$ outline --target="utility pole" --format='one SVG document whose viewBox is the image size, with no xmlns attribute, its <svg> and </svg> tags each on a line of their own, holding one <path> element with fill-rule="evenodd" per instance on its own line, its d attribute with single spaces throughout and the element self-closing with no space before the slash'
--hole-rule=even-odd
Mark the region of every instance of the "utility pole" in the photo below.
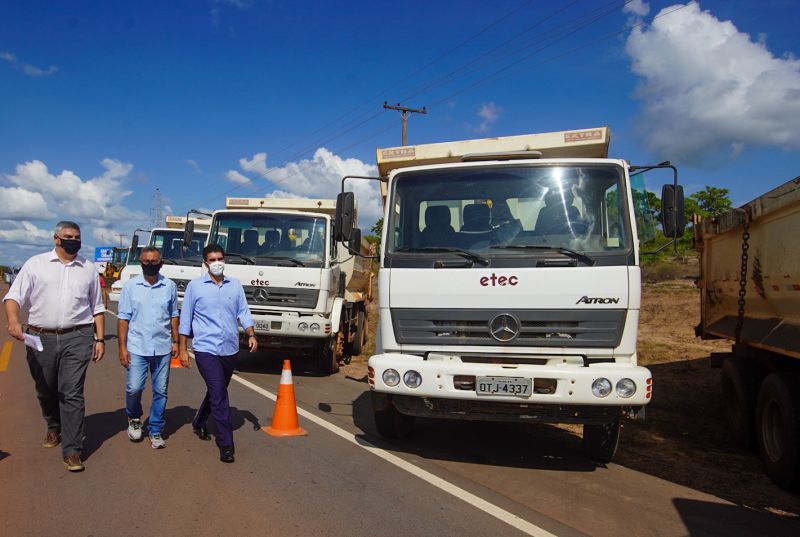
<svg viewBox="0 0 800 537">
<path fill-rule="evenodd" d="M 427 114 L 427 111 L 425 107 L 421 109 L 413 109 L 405 107 L 400 106 L 400 103 L 394 106 L 390 105 L 385 100 L 383 108 L 393 110 L 401 111 L 402 115 L 402 145 L 405 146 L 407 141 L 407 114 L 412 113 Z"/>
<path fill-rule="evenodd" d="M 118 235 L 119 239 L 119 246 L 122 247 L 123 243 L 122 239 L 124 238 L 122 237 L 127 237 L 127 235 L 122 233 L 115 233 Z"/>
</svg>

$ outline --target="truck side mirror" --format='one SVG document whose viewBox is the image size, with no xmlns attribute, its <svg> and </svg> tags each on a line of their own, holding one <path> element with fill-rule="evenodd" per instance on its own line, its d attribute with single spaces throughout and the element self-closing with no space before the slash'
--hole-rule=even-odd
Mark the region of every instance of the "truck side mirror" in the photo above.
<svg viewBox="0 0 800 537">
<path fill-rule="evenodd" d="M 189 249 L 191 245 L 192 241 L 193 234 L 194 228 L 194 221 L 188 219 L 185 225 L 183 244 L 183 249 Z"/>
<path fill-rule="evenodd" d="M 361 232 L 360 228 L 352 228 L 350 236 L 348 242 L 348 248 L 350 251 L 350 253 L 357 254 L 361 254 Z"/>
<path fill-rule="evenodd" d="M 334 221 L 334 230 L 336 241 L 345 242 L 350 240 L 352 229 L 353 231 L 355 208 L 355 198 L 353 192 L 343 192 L 337 195 L 336 210 Z"/>
<path fill-rule="evenodd" d="M 683 186 L 679 185 L 665 184 L 662 188 L 661 205 L 662 225 L 665 237 L 676 239 L 683 235 L 686 226 L 685 215 Z"/>
</svg>

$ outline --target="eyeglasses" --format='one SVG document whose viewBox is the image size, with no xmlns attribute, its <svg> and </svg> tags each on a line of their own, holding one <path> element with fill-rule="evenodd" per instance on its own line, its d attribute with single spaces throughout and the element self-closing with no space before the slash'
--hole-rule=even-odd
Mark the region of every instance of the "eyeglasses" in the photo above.
<svg viewBox="0 0 800 537">
<path fill-rule="evenodd" d="M 162 262 L 161 260 L 155 261 L 143 261 L 141 260 L 139 261 L 140 265 L 147 265 L 156 266 L 161 264 Z"/>
<path fill-rule="evenodd" d="M 62 237 L 56 236 L 58 238 L 64 240 L 80 240 L 81 238 L 82 237 L 78 234 L 79 235 L 67 235 Z"/>
</svg>

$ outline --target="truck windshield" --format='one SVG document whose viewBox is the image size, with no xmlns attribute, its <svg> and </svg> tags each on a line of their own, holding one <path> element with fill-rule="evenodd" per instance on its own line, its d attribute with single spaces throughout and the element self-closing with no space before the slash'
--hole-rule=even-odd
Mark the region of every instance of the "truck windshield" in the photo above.
<svg viewBox="0 0 800 537">
<path fill-rule="evenodd" d="M 191 246 L 184 251 L 183 244 L 184 234 L 183 230 L 175 230 L 154 230 L 151 235 L 149 245 L 154 246 L 159 250 L 163 259 L 174 261 L 189 258 L 195 259 L 199 262 L 208 233 L 203 232 L 194 232 L 192 238 Z"/>
<path fill-rule="evenodd" d="M 395 182 L 387 248 L 389 254 L 432 256 L 435 249 L 458 248 L 486 257 L 533 256 L 551 256 L 566 252 L 574 259 L 578 252 L 593 257 L 607 253 L 623 254 L 631 247 L 630 234 L 626 216 L 626 200 L 622 169 L 615 165 L 497 165 L 399 174 Z"/>
<path fill-rule="evenodd" d="M 258 265 L 287 266 L 306 266 L 319 267 L 323 265 L 325 260 L 325 236 L 326 222 L 324 218 L 303 215 L 291 214 L 235 211 L 217 213 L 214 217 L 209 244 L 219 244 L 227 253 L 234 254 L 225 260 L 230 263 L 253 263 Z"/>
</svg>

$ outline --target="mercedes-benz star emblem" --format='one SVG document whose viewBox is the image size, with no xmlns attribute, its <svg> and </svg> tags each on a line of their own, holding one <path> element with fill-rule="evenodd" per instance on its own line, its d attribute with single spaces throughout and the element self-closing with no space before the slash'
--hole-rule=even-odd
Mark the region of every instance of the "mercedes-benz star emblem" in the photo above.
<svg viewBox="0 0 800 537">
<path fill-rule="evenodd" d="M 267 301 L 269 297 L 267 290 L 260 288 L 261 289 L 257 289 L 254 293 L 254 298 L 255 302 L 262 303 L 267 302 Z"/>
<path fill-rule="evenodd" d="M 511 341 L 519 335 L 520 329 L 520 322 L 515 316 L 507 313 L 503 313 L 494 317 L 489 323 L 489 330 L 492 337 L 496 340 L 503 343 Z"/>
</svg>

